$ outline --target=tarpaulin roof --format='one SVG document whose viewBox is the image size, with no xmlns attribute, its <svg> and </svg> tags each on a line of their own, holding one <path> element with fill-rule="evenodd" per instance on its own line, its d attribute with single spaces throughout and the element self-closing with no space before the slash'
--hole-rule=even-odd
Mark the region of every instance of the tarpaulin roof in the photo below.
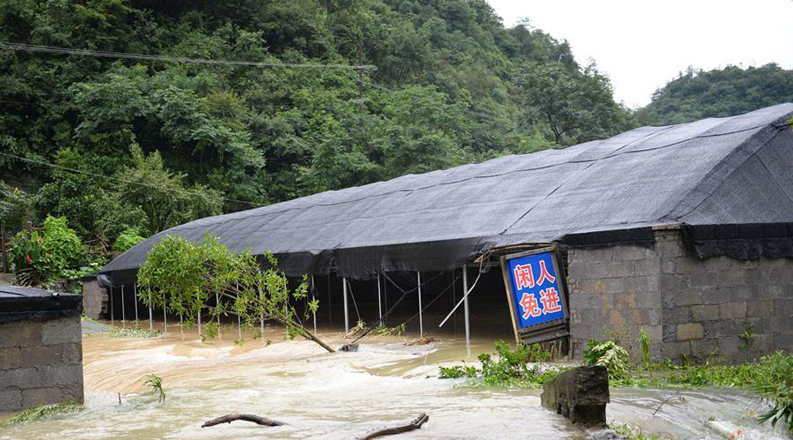
<svg viewBox="0 0 793 440">
<path fill-rule="evenodd" d="M 153 244 L 170 233 L 198 242 L 208 233 L 219 237 L 221 242 L 238 251 L 250 249 L 255 255 L 269 249 L 279 258 L 279 266 L 291 275 L 335 273 L 356 278 L 367 278 L 381 271 L 408 270 L 444 270 L 460 266 L 483 251 L 507 245 L 573 241 L 582 243 L 582 237 L 607 237 L 607 241 L 618 241 L 645 227 L 673 224 L 699 225 L 784 224 L 793 222 L 793 135 L 788 121 L 793 115 L 793 104 L 783 104 L 732 117 L 706 119 L 680 125 L 638 128 L 608 139 L 589 142 L 562 149 L 506 156 L 484 162 L 345 189 L 325 192 L 246 211 L 200 219 L 161 232 L 123 253 L 102 270 L 112 276 L 139 268 Z"/>
</svg>

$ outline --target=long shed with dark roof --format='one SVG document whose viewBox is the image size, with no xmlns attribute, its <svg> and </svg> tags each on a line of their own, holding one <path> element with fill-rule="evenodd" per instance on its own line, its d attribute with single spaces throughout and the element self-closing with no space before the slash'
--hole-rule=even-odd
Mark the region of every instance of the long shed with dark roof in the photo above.
<svg viewBox="0 0 793 440">
<path fill-rule="evenodd" d="M 671 126 L 638 128 L 613 137 L 561 149 L 506 156 L 484 162 L 304 197 L 251 210 L 196 220 L 156 234 L 113 260 L 101 271 L 115 284 L 131 281 L 153 245 L 170 233 L 198 242 L 211 233 L 234 250 L 271 251 L 279 258 L 279 266 L 290 275 L 327 275 L 363 280 L 398 271 L 447 271 L 462 267 L 485 253 L 494 254 L 503 249 L 557 242 L 569 255 L 571 330 L 576 348 L 585 338 L 602 336 L 599 321 L 612 329 L 624 325 L 634 337 L 643 329 L 658 342 L 657 356 L 699 355 L 728 336 L 700 323 L 710 321 L 789 317 L 793 312 L 793 172 L 793 104 L 782 104 L 738 116 L 708 119 Z M 744 277 L 725 287 L 720 271 L 733 271 L 758 269 L 762 283 Z M 772 330 L 757 352 L 792 346 L 790 335 L 781 338 Z M 759 299 L 767 302 L 764 315 L 751 303 Z M 700 269 L 712 273 L 710 284 L 700 279 Z M 706 298 L 710 289 L 720 290 L 720 300 Z M 731 297 L 727 287 L 740 287 L 740 297 Z M 619 260 L 624 250 L 638 259 Z M 772 295 L 759 286 L 778 288 Z M 605 269 L 618 261 L 620 268 Z M 709 267 L 719 260 L 721 269 Z M 625 310 L 642 312 L 625 316 Z"/>
</svg>

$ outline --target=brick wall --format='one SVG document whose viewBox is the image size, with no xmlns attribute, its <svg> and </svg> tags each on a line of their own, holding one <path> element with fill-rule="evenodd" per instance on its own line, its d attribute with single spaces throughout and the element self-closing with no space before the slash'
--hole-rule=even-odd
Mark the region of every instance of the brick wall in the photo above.
<svg viewBox="0 0 793 440">
<path fill-rule="evenodd" d="M 80 317 L 79 312 L 48 320 L 22 320 L 0 324 L 0 395 L 0 411 L 16 411 L 42 405 L 66 402 L 83 403 L 83 377 Z"/>
<path fill-rule="evenodd" d="M 639 355 L 638 333 L 643 328 L 652 341 L 651 350 L 655 360 L 669 358 L 678 361 L 684 356 L 694 360 L 701 360 L 711 356 L 723 356 L 733 362 L 750 360 L 778 349 L 793 350 L 793 259 L 762 259 L 754 261 L 743 261 L 722 257 L 699 259 L 686 251 L 679 230 L 656 231 L 656 241 L 652 248 L 633 246 L 617 246 L 601 249 L 569 249 L 568 279 L 571 316 L 571 340 L 575 356 L 580 356 L 588 338 L 605 339 L 616 333 L 636 359 Z M 742 339 L 740 334 L 751 328 L 752 338 Z"/>
</svg>

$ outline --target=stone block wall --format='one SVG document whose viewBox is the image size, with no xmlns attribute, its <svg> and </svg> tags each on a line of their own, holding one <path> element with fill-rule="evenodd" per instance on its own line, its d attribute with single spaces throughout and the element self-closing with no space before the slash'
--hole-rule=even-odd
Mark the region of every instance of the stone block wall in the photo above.
<svg viewBox="0 0 793 440">
<path fill-rule="evenodd" d="M 663 323 L 663 357 L 678 360 L 684 357 L 700 360 L 719 355 L 733 362 L 744 362 L 779 349 L 793 352 L 793 259 L 763 259 L 743 261 L 725 257 L 698 259 L 686 250 L 680 234 L 676 231 L 657 231 L 656 236 L 656 251 L 661 263 L 660 281 Z"/>
<path fill-rule="evenodd" d="M 0 411 L 17 411 L 41 405 L 68 402 L 83 403 L 83 378 L 80 316 L 78 312 L 51 319 L 25 319 L 0 324 L 0 396 Z"/>
<path fill-rule="evenodd" d="M 678 361 L 685 357 L 693 361 L 722 356 L 733 363 L 750 360 L 778 349 L 793 351 L 793 259 L 764 259 L 744 261 L 723 257 L 700 259 L 688 252 L 678 230 L 660 230 L 655 233 L 654 247 L 620 246 L 598 249 L 569 249 L 568 254 L 568 280 L 571 317 L 571 341 L 575 356 L 580 356 L 589 338 L 604 339 L 616 333 L 635 359 L 640 355 L 638 336 L 641 328 L 650 336 L 652 356 L 657 360 L 668 358 Z"/>
<path fill-rule="evenodd" d="M 84 312 L 86 316 L 92 319 L 97 320 L 105 318 L 108 313 L 108 297 L 106 289 L 100 287 L 96 280 L 84 280 L 82 288 Z"/>
<path fill-rule="evenodd" d="M 608 248 L 586 249 L 568 249 L 568 278 L 571 342 L 574 355 L 579 358 L 589 339 L 607 339 L 615 333 L 634 356 L 639 352 L 638 339 L 640 330 L 644 330 L 654 342 L 651 347 L 656 356 L 660 356 L 660 343 L 662 339 L 661 300 L 659 293 L 660 261 L 653 248 L 635 246 L 617 246 Z"/>
</svg>

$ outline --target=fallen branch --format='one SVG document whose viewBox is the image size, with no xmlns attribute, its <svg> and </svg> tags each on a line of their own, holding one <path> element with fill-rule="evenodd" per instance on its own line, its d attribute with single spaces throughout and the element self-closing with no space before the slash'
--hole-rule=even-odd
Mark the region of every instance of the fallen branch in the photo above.
<svg viewBox="0 0 793 440">
<path fill-rule="evenodd" d="M 369 440 L 378 437 L 398 434 L 418 429 L 420 429 L 422 425 L 428 421 L 429 417 L 426 413 L 422 413 L 415 419 L 406 425 L 403 425 L 375 430 L 368 433 L 361 437 L 358 437 L 357 440 Z"/>
<path fill-rule="evenodd" d="M 283 422 L 251 414 L 244 414 L 234 413 L 232 414 L 228 414 L 206 422 L 201 426 L 202 428 L 209 427 L 224 423 L 230 423 L 233 421 L 239 420 L 251 422 L 266 426 L 280 426 L 286 424 Z"/>
</svg>

